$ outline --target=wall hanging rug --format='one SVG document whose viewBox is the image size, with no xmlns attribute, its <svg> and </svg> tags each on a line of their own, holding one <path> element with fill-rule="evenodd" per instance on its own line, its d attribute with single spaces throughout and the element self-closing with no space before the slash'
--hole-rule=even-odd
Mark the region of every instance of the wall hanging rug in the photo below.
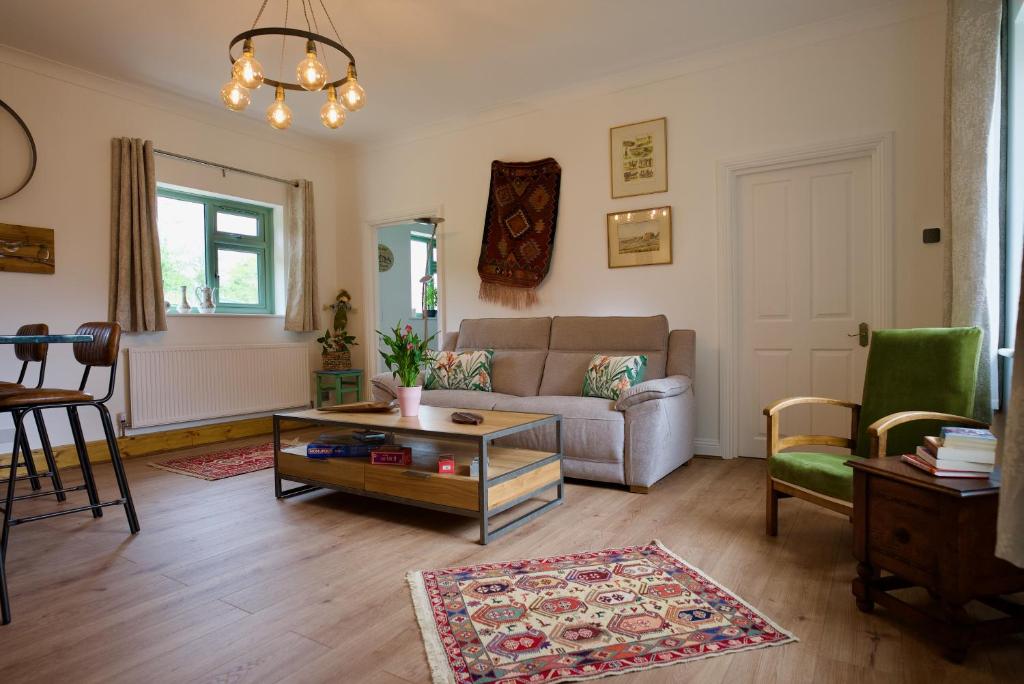
<svg viewBox="0 0 1024 684">
<path fill-rule="evenodd" d="M 179 458 L 159 463 L 149 463 L 151 467 L 191 476 L 207 480 L 217 480 L 244 474 L 273 467 L 274 459 L 274 450 L 273 443 L 260 444 L 224 450 L 201 455 Z"/>
<path fill-rule="evenodd" d="M 640 671 L 705 658 L 789 643 L 797 640 L 745 602 L 655 541 L 647 545 L 534 559 L 409 573 L 407 577 L 435 684 L 469 684 L 579 681 Z"/>
<path fill-rule="evenodd" d="M 553 158 L 530 162 L 492 162 L 490 185 L 478 270 L 481 280 L 479 299 L 519 309 L 537 304 L 536 288 L 548 273 L 552 256 L 558 210 L 561 168 Z"/>
</svg>

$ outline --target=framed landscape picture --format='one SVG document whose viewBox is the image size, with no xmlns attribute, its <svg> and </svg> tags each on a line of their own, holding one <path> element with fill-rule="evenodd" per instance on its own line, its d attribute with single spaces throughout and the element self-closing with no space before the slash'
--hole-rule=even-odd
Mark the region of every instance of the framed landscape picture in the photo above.
<svg viewBox="0 0 1024 684">
<path fill-rule="evenodd" d="M 613 199 L 667 191 L 666 118 L 657 119 L 610 128 L 611 195 Z"/>
<path fill-rule="evenodd" d="M 625 212 L 611 213 L 607 215 L 608 250 L 608 266 L 612 268 L 672 263 L 672 238 L 671 207 L 666 206 Z"/>
</svg>

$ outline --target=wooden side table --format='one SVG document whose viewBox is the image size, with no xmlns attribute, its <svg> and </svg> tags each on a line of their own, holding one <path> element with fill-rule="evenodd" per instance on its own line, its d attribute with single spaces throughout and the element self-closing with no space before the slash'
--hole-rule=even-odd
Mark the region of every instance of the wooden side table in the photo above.
<svg viewBox="0 0 1024 684">
<path fill-rule="evenodd" d="M 315 404 L 318 409 L 325 400 L 325 395 L 329 398 L 333 392 L 332 404 L 348 403 L 352 401 L 359 401 L 362 396 L 362 385 L 363 371 L 359 369 L 351 369 L 347 370 L 320 370 L 314 372 L 315 388 Z M 354 399 L 346 401 L 345 394 L 354 394 Z"/>
<path fill-rule="evenodd" d="M 1024 630 L 1024 606 L 1003 597 L 1024 590 L 1024 571 L 994 556 L 998 488 L 986 479 L 936 478 L 900 461 L 899 456 L 848 461 L 854 469 L 854 554 L 859 562 L 852 589 L 859 609 L 869 613 L 877 602 L 898 617 L 924 627 L 943 646 L 946 657 L 955 662 L 963 661 L 970 643 Z M 889 592 L 910 587 L 924 587 L 934 601 L 930 607 L 913 606 Z M 974 622 L 963 606 L 977 600 L 1006 616 Z"/>
</svg>

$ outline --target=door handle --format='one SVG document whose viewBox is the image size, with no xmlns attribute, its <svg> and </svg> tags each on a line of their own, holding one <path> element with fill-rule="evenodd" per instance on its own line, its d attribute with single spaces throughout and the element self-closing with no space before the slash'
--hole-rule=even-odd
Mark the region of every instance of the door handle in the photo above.
<svg viewBox="0 0 1024 684">
<path fill-rule="evenodd" d="M 859 338 L 858 342 L 861 347 L 867 347 L 869 343 L 869 336 L 870 328 L 867 322 L 861 322 L 858 327 L 858 333 L 848 334 L 848 337 L 857 337 Z"/>
</svg>

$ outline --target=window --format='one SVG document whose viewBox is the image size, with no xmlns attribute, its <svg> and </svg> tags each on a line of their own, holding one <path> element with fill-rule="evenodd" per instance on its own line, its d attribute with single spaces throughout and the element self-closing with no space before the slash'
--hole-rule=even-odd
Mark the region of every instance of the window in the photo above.
<svg viewBox="0 0 1024 684">
<path fill-rule="evenodd" d="M 165 299 L 175 304 L 181 287 L 185 286 L 191 303 L 196 304 L 195 287 L 204 285 L 214 288 L 218 313 L 273 313 L 273 215 L 270 207 L 162 188 L 158 188 L 158 224 Z"/>
<path fill-rule="evenodd" d="M 423 293 L 421 279 L 423 275 L 423 268 L 426 263 L 428 249 L 431 245 L 431 235 L 415 232 L 410 232 L 410 291 L 413 315 L 423 317 Z M 430 259 L 428 273 L 434 277 L 434 284 L 436 288 L 436 274 L 437 270 L 436 257 L 436 241 L 430 250 Z"/>
</svg>

